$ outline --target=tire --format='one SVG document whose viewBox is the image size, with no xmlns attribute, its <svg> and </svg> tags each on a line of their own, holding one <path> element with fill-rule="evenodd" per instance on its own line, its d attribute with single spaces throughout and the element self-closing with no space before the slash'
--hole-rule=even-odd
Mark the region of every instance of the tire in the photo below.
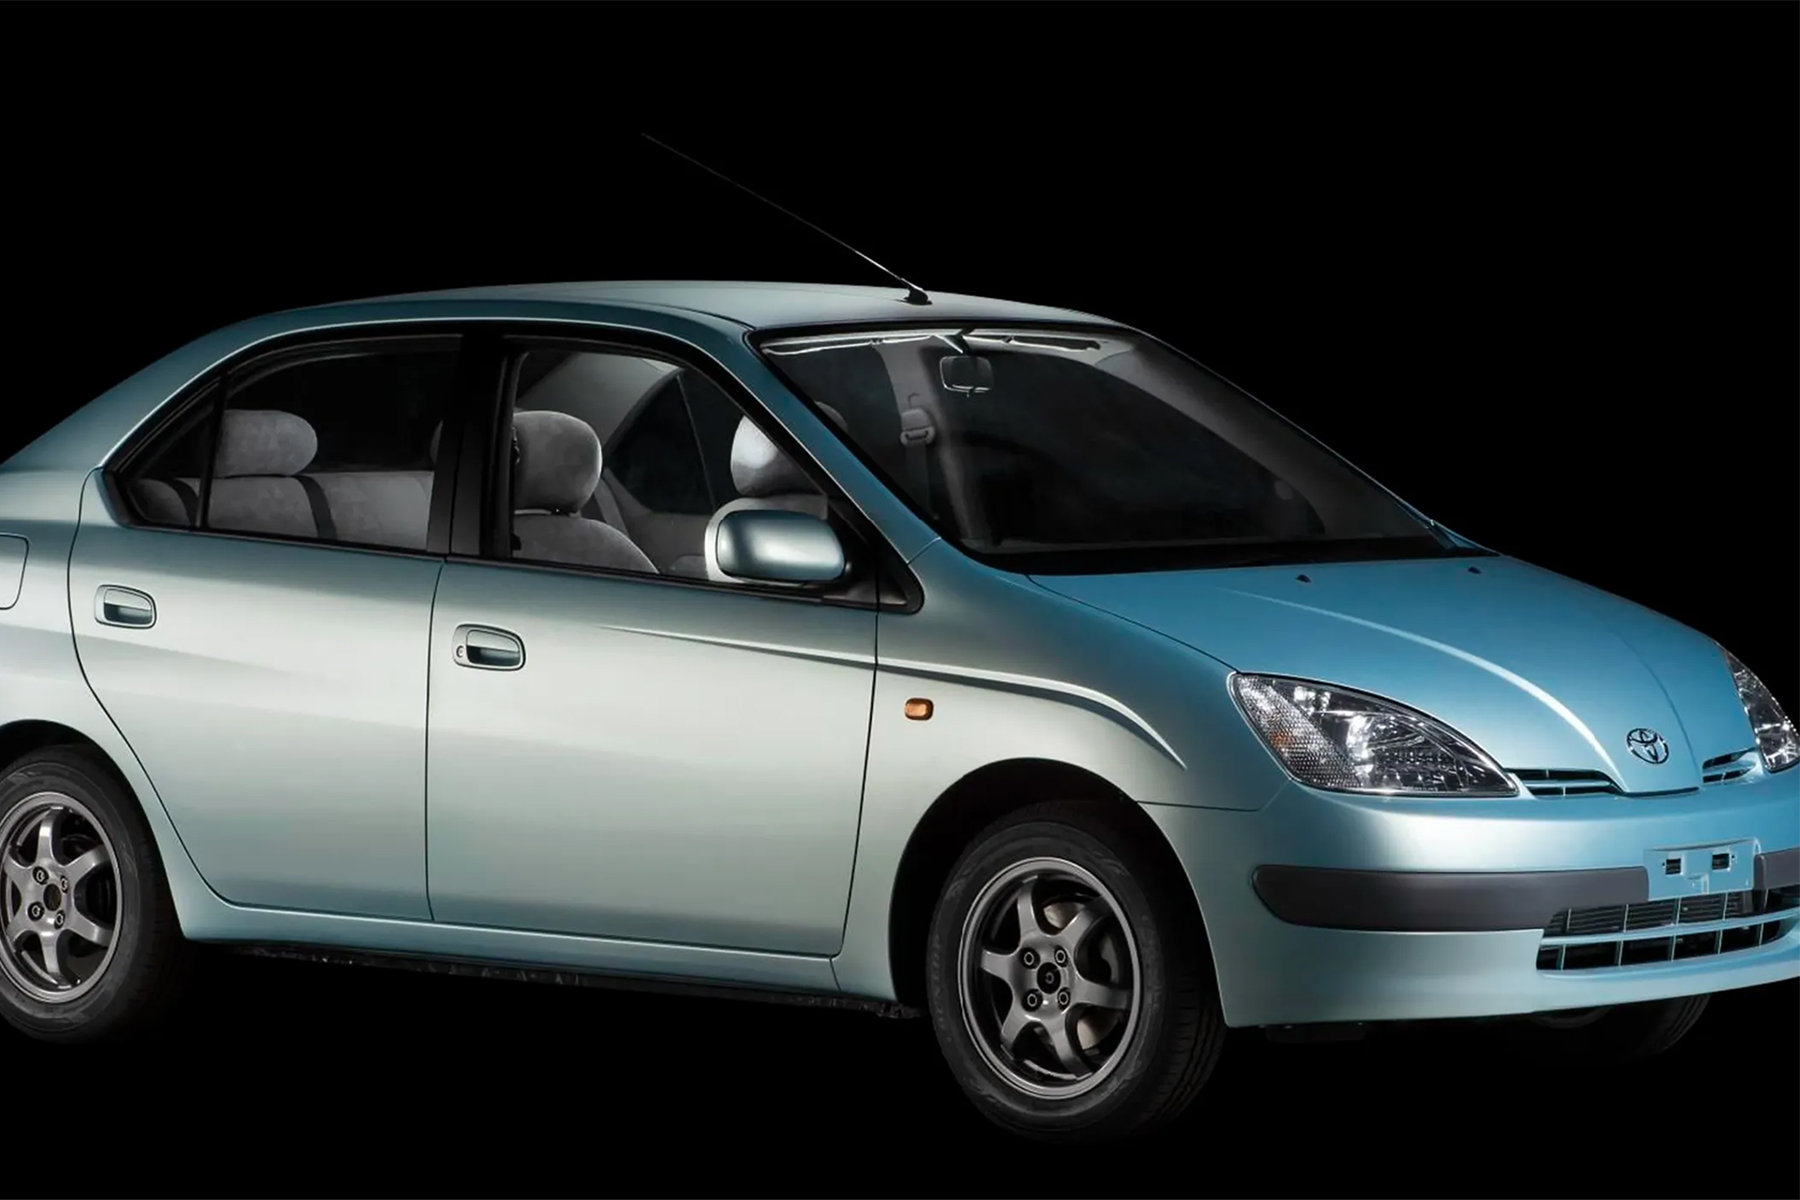
<svg viewBox="0 0 1800 1200">
<path fill-rule="evenodd" d="M 1203 929 L 1183 878 L 1164 865 L 1166 856 L 1098 805 L 1054 801 L 1006 817 L 979 835 L 953 868 L 943 888 L 928 937 L 927 966 L 928 1007 L 944 1059 L 978 1110 L 1003 1128 L 1028 1137 L 1062 1141 L 1095 1141 L 1148 1133 L 1178 1116 L 1196 1096 L 1216 1064 L 1226 1032 Z M 1025 896 L 1037 928 L 1021 936 Z M 1061 1027 L 1067 1038 L 1060 1051 L 1046 1030 Z"/>
<path fill-rule="evenodd" d="M 1710 995 L 1702 995 L 1613 1007 L 1592 1023 L 1574 1032 L 1589 1057 L 1611 1062 L 1637 1061 L 1661 1054 L 1672 1048 L 1694 1028 L 1708 1007 Z"/>
<path fill-rule="evenodd" d="M 149 1027 L 178 995 L 191 961 L 191 949 L 181 934 L 157 848 L 142 813 L 108 764 L 78 746 L 38 750 L 11 765 L 0 780 L 0 1017 L 38 1040 L 68 1043 L 122 1039 Z M 54 946 L 55 971 L 50 970 L 49 946 Z"/>
</svg>

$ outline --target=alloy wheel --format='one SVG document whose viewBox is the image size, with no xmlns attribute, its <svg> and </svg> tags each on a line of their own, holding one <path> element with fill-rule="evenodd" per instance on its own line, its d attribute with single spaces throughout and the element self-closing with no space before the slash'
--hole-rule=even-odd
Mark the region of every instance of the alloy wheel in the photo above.
<svg viewBox="0 0 1800 1200">
<path fill-rule="evenodd" d="M 1089 870 L 1062 858 L 1034 858 L 1005 868 L 986 883 L 971 906 L 960 937 L 961 1007 L 972 1039 L 985 1060 L 1003 1078 L 1023 1092 L 1046 1099 L 1066 1099 L 1083 1094 L 1100 1083 L 1121 1059 L 1136 1029 L 1141 1006 L 1139 957 L 1133 933 L 1116 898 Z"/>
<path fill-rule="evenodd" d="M 49 1004 L 67 1003 L 85 994 L 101 979 L 116 950 L 123 905 L 113 846 L 99 820 L 83 803 L 61 792 L 41 792 L 25 798 L 14 807 L 0 832 L 0 970 L 27 995 Z"/>
</svg>

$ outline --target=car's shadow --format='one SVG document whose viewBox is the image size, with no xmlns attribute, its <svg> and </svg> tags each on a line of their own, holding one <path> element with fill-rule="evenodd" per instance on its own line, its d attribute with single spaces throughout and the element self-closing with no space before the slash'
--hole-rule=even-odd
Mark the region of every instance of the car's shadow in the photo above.
<svg viewBox="0 0 1800 1200">
<path fill-rule="evenodd" d="M 946 1072 L 928 1023 L 847 1012 L 259 959 L 214 952 L 203 958 L 191 997 L 158 1033 L 127 1049 L 45 1047 L 7 1032 L 14 1079 L 44 1079 L 46 1114 L 85 1093 L 114 1118 L 104 1136 L 113 1152 L 88 1158 L 79 1174 L 96 1192 L 510 1194 L 1303 1195 L 1800 1195 L 1796 1148 L 1800 986 L 1791 983 L 1719 996 L 1689 1039 L 1650 1065 L 1598 1068 L 1568 1061 L 1541 1038 L 1493 1023 L 1391 1028 L 1357 1043 L 1274 1045 L 1252 1030 L 1235 1033 L 1207 1091 L 1175 1127 L 1129 1150 L 1033 1145 L 996 1132 L 970 1108 Z"/>
</svg>

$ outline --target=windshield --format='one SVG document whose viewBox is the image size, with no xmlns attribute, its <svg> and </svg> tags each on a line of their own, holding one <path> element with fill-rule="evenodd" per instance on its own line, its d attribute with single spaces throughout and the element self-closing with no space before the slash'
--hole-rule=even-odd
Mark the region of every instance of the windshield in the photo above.
<svg viewBox="0 0 1800 1200">
<path fill-rule="evenodd" d="M 985 327 L 848 332 L 764 341 L 760 348 L 777 372 L 844 434 L 865 460 L 944 536 L 985 562 L 1036 573 L 1467 554 L 1355 469 L 1246 394 L 1149 337 L 1116 330 Z"/>
</svg>

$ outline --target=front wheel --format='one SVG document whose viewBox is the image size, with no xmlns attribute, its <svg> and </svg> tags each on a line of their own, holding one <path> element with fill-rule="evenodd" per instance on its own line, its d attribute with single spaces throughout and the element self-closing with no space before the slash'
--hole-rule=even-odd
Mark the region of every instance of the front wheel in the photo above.
<svg viewBox="0 0 1800 1200">
<path fill-rule="evenodd" d="M 134 1032 L 160 1013 L 177 991 L 189 959 L 150 832 L 139 808 L 105 765 L 77 748 L 51 748 L 14 763 L 0 779 L 0 1016 L 31 1037 L 54 1041 L 87 1041 Z"/>
<path fill-rule="evenodd" d="M 1097 805 L 1043 804 L 1003 819 L 977 839 L 954 868 L 941 894 L 928 942 L 928 1003 L 941 1049 L 959 1081 L 980 1110 L 1004 1128 L 1032 1137 L 1091 1140 L 1144 1132 L 1175 1118 L 1197 1094 L 1216 1062 L 1226 1032 L 1201 928 L 1185 885 L 1150 845 Z"/>
<path fill-rule="evenodd" d="M 1609 1062 L 1629 1062 L 1649 1058 L 1670 1050 L 1693 1030 L 1708 1007 L 1710 995 L 1703 995 L 1617 1006 L 1607 1010 L 1572 1034 L 1580 1041 L 1583 1052 L 1592 1057 Z"/>
</svg>

